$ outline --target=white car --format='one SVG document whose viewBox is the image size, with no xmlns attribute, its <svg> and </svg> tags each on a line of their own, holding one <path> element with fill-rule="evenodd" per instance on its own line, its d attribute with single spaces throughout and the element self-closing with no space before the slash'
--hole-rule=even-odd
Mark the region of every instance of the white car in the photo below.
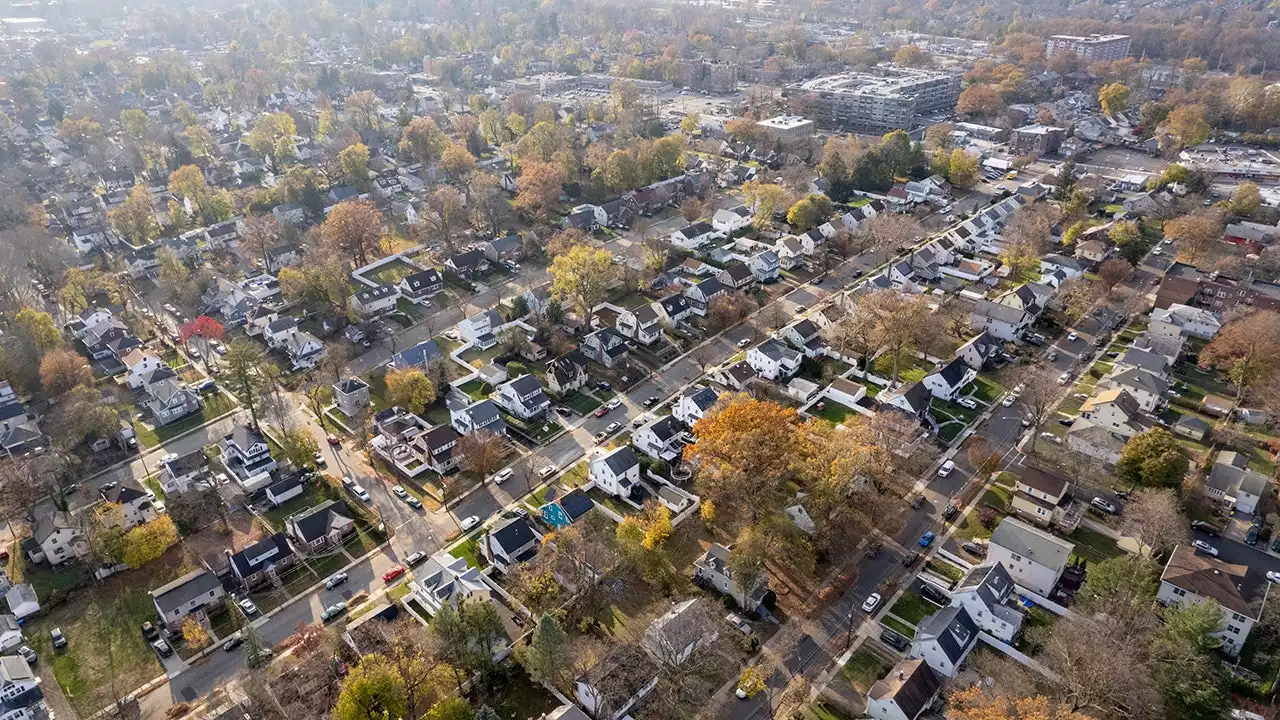
<svg viewBox="0 0 1280 720">
<path fill-rule="evenodd" d="M 744 338 L 740 340 L 736 343 L 738 348 L 743 348 L 747 347 L 750 343 L 750 338 Z"/>
<path fill-rule="evenodd" d="M 861 606 L 862 610 L 867 613 L 872 613 L 879 605 L 882 599 L 879 593 L 871 593 Z"/>
<path fill-rule="evenodd" d="M 1056 444 L 1061 444 L 1062 440 L 1051 432 L 1040 432 L 1040 438 Z"/>
<path fill-rule="evenodd" d="M 955 462 L 947 459 L 940 467 L 937 473 L 939 477 L 945 477 L 952 473 L 955 468 Z"/>
<path fill-rule="evenodd" d="M 366 490 L 361 486 L 357 484 L 352 486 L 351 489 L 352 494 L 356 496 L 360 501 L 367 503 L 371 502 L 371 497 L 367 490 Z"/>
<path fill-rule="evenodd" d="M 1202 540 L 1197 539 L 1192 541 L 1192 546 L 1197 550 L 1206 554 L 1216 557 L 1219 555 L 1219 551 L 1214 547 L 1208 543 Z"/>
<path fill-rule="evenodd" d="M 557 468 L 554 464 L 549 464 L 539 469 L 538 474 L 540 479 L 544 479 L 550 476 L 556 472 Z"/>
<path fill-rule="evenodd" d="M 1280 572 L 1272 571 L 1268 571 L 1266 574 L 1266 579 L 1270 582 L 1276 583 L 1280 583 Z"/>
<path fill-rule="evenodd" d="M 1002 402 L 1002 406 L 1007 408 L 1013 405 L 1017 401 L 1018 397 L 1017 395 L 1011 393 L 1006 395 Z"/>
<path fill-rule="evenodd" d="M 251 616 L 258 613 L 258 609 L 251 599 L 245 598 L 239 600 L 237 604 L 242 610 L 246 616 Z"/>
<path fill-rule="evenodd" d="M 504 482 L 513 475 L 513 470 L 510 468 L 504 468 L 494 475 L 494 480 L 495 484 L 500 484 Z"/>
<path fill-rule="evenodd" d="M 1151 255 L 1156 256 L 1162 256 L 1163 252 L 1160 247 L 1156 247 L 1151 251 Z"/>
<path fill-rule="evenodd" d="M 1070 381 L 1071 377 L 1070 372 L 1062 372 L 1058 378 L 1058 385 L 1066 385 Z"/>
<path fill-rule="evenodd" d="M 964 397 L 956 401 L 958 405 L 970 409 L 977 409 L 977 403 L 973 399 L 968 397 Z"/>
<path fill-rule="evenodd" d="M 618 422 L 612 422 L 605 429 L 606 434 L 611 434 L 617 431 L 620 426 Z"/>
<path fill-rule="evenodd" d="M 1094 497 L 1090 502 L 1093 506 L 1110 514 L 1118 514 L 1118 509 L 1114 504 L 1100 497 Z"/>
<path fill-rule="evenodd" d="M 621 404 L 621 400 L 619 398 L 611 399 L 607 405 L 610 411 L 618 408 Z"/>
<path fill-rule="evenodd" d="M 461 520 L 459 524 L 463 532 L 469 531 L 480 524 L 480 517 L 472 515 Z"/>
<path fill-rule="evenodd" d="M 1078 340 L 1079 335 L 1073 331 L 1068 334 L 1067 339 L 1070 343 Z"/>
<path fill-rule="evenodd" d="M 344 572 L 338 572 L 326 579 L 325 583 L 325 587 L 327 590 L 331 590 L 347 581 L 349 576 Z"/>
</svg>

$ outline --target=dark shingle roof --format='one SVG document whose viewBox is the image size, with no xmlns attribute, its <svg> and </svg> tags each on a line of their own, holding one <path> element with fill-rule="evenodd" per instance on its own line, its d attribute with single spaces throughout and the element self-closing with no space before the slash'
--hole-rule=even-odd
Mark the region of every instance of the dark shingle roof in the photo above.
<svg viewBox="0 0 1280 720">
<path fill-rule="evenodd" d="M 511 552 L 535 540 L 535 536 L 528 522 L 524 518 L 519 517 L 508 520 L 494 528 L 490 533 L 492 540 L 506 551 Z"/>
<path fill-rule="evenodd" d="M 221 586 L 219 579 L 212 573 L 202 569 L 194 571 L 158 588 L 154 589 L 150 592 L 156 604 L 162 612 L 166 614 L 195 598 L 205 594 L 212 590 Z"/>
<path fill-rule="evenodd" d="M 281 560 L 293 555 L 293 548 L 289 545 L 285 533 L 276 533 L 230 556 L 230 561 L 235 567 L 238 574 L 242 577 L 246 577 L 260 570 L 263 566 L 277 563 Z M 267 554 L 274 549 L 275 553 L 260 563 L 255 563 L 254 560 Z"/>
<path fill-rule="evenodd" d="M 613 472 L 615 476 L 621 476 L 631 468 L 639 464 L 639 460 L 634 451 L 630 445 L 625 445 L 616 450 L 603 458 L 606 465 Z"/>
</svg>

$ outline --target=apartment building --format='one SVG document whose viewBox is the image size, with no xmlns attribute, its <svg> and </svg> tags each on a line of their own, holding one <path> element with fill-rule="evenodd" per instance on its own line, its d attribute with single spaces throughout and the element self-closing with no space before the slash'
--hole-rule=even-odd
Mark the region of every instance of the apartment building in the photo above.
<svg viewBox="0 0 1280 720">
<path fill-rule="evenodd" d="M 1080 36 L 1060 35 L 1051 36 L 1046 42 L 1046 58 L 1059 54 L 1074 54 L 1088 63 L 1117 61 L 1128 56 L 1130 47 L 1131 36 L 1111 34 L 1105 35 L 1094 34 L 1084 37 Z"/>
<path fill-rule="evenodd" d="M 793 92 L 812 97 L 811 113 L 818 126 L 825 128 L 875 132 L 887 132 L 897 129 L 910 129 L 913 118 L 918 115 L 941 111 L 951 112 L 961 90 L 961 74 L 942 71 L 894 67 L 882 65 L 865 72 L 852 72 L 812 79 L 794 87 Z"/>
</svg>

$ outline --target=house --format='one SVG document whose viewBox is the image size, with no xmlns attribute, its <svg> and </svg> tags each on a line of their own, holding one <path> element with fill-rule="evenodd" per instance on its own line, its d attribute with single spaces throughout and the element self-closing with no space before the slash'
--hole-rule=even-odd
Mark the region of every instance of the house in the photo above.
<svg viewBox="0 0 1280 720">
<path fill-rule="evenodd" d="M 654 302 L 652 306 L 667 326 L 671 327 L 684 320 L 694 312 L 689 299 L 682 294 L 676 294 Z"/>
<path fill-rule="evenodd" d="M 1222 640 L 1222 651 L 1232 657 L 1238 656 L 1259 616 L 1241 593 L 1240 586 L 1248 570 L 1248 566 L 1227 563 L 1216 558 L 1201 554 L 1189 545 L 1183 544 L 1174 549 L 1161 575 L 1157 599 L 1166 606 L 1178 605 L 1183 606 L 1206 602 L 1217 606 L 1223 614 L 1222 628 L 1212 634 Z M 1263 603 L 1269 593 L 1270 583 L 1264 583 Z"/>
<path fill-rule="evenodd" d="M 584 204 L 576 207 L 565 217 L 563 223 L 565 228 L 575 228 L 586 233 L 591 233 L 607 221 L 607 214 L 599 206 Z"/>
<path fill-rule="evenodd" d="M 1058 254 L 1050 254 L 1042 257 L 1040 261 L 1040 273 L 1047 274 L 1060 271 L 1068 280 L 1083 276 L 1086 268 L 1083 263 L 1074 258 Z"/>
<path fill-rule="evenodd" d="M 266 487 L 265 496 L 272 507 L 279 507 L 292 498 L 300 496 L 305 488 L 305 476 L 299 475 L 291 475 Z"/>
<path fill-rule="evenodd" d="M 1015 483 L 1011 504 L 1015 512 L 1039 526 L 1044 527 L 1061 522 L 1072 500 L 1070 480 L 1062 475 L 1034 467 L 1028 466 L 1023 468 Z"/>
<path fill-rule="evenodd" d="M 617 317 L 615 324 L 616 330 L 624 336 L 644 345 L 648 345 L 662 338 L 663 334 L 662 322 L 652 303 L 633 309 L 624 309 Z"/>
<path fill-rule="evenodd" d="M 488 261 L 481 250 L 476 249 L 455 254 L 444 261 L 445 272 L 460 278 L 470 279 L 474 276 L 488 271 L 490 266 Z"/>
<path fill-rule="evenodd" d="M 1207 340 L 1212 340 L 1221 329 L 1223 324 L 1219 315 L 1210 310 L 1172 302 L 1167 308 L 1155 308 L 1150 312 L 1147 331 L 1157 335 L 1172 336 L 1184 336 Z"/>
<path fill-rule="evenodd" d="M 1168 358 L 1160 354 L 1139 348 L 1130 348 L 1114 362 L 1116 369 L 1137 368 L 1161 377 L 1167 377 L 1171 369 L 1170 363 Z"/>
<path fill-rule="evenodd" d="M 25 638 L 23 637 L 22 628 L 17 617 L 12 614 L 0 614 L 0 652 L 7 653 L 12 651 L 24 644 Z"/>
<path fill-rule="evenodd" d="M 451 425 L 440 425 L 433 428 L 419 416 L 395 406 L 379 412 L 374 419 L 378 435 L 370 442 L 374 450 L 392 465 L 399 472 L 407 477 L 415 477 L 428 469 L 443 475 L 456 467 L 462 456 L 455 451 L 459 435 Z"/>
<path fill-rule="evenodd" d="M 755 276 L 750 267 L 741 262 L 732 262 L 717 273 L 717 277 L 726 288 L 738 290 L 743 290 L 757 281 Z"/>
<path fill-rule="evenodd" d="M 714 542 L 703 555 L 695 562 L 693 581 L 701 586 L 709 585 L 721 593 L 730 596 L 739 606 L 750 612 L 757 612 L 763 607 L 772 606 L 774 593 L 767 589 L 767 582 L 764 571 L 754 582 L 751 588 L 744 588 L 735 581 L 728 561 L 731 548 Z"/>
<path fill-rule="evenodd" d="M 515 517 L 501 520 L 484 533 L 480 540 L 481 551 L 486 560 L 504 572 L 514 565 L 531 559 L 537 554 L 541 538 L 524 517 Z"/>
<path fill-rule="evenodd" d="M 877 720 L 916 720 L 937 703 L 942 686 L 938 677 L 923 659 L 906 659 L 897 663 L 885 677 L 876 681 L 867 693 L 866 715 Z"/>
<path fill-rule="evenodd" d="M 395 286 L 379 285 L 356 292 L 352 295 L 349 302 L 350 308 L 362 318 L 367 319 L 379 316 L 390 312 L 396 307 L 396 303 L 399 298 L 399 292 Z"/>
<path fill-rule="evenodd" d="M 552 360 L 548 364 L 546 376 L 549 388 L 558 395 L 563 395 L 567 393 L 584 387 L 588 380 L 588 359 L 577 349 L 568 352 Z"/>
<path fill-rule="evenodd" d="M 1012 341 L 1031 325 L 1035 317 L 1022 309 L 983 298 L 977 301 L 971 315 L 971 326 L 974 330 L 983 331 L 993 338 L 1005 341 Z"/>
<path fill-rule="evenodd" d="M 80 523 L 70 512 L 56 511 L 39 514 L 32 529 L 32 538 L 38 544 L 37 557 L 32 557 L 32 553 L 28 552 L 28 558 L 34 562 L 47 561 L 52 567 L 85 556 L 88 552 L 87 542 Z"/>
<path fill-rule="evenodd" d="M 636 449 L 653 458 L 667 462 L 671 462 L 679 457 L 683 449 L 683 444 L 679 442 L 678 437 L 682 430 L 679 420 L 673 415 L 657 418 L 642 426 L 632 434 L 632 443 Z"/>
<path fill-rule="evenodd" d="M 497 406 L 492 400 L 488 399 L 473 402 L 471 398 L 460 392 L 450 392 L 446 397 L 446 404 L 450 413 L 450 424 L 459 433 L 464 435 L 479 431 L 484 431 L 502 435 L 506 433 L 506 425 Z"/>
<path fill-rule="evenodd" d="M 745 360 L 723 368 L 716 371 L 713 377 L 714 380 L 735 390 L 743 390 L 749 382 L 757 377 L 757 373 L 751 365 Z"/>
<path fill-rule="evenodd" d="M 769 339 L 757 346 L 750 348 L 747 353 L 746 361 L 759 376 L 774 381 L 787 379 L 798 371 L 803 357 L 801 353 L 774 339 Z"/>
<path fill-rule="evenodd" d="M 152 494 L 127 485 L 119 484 L 114 487 L 101 492 L 102 499 L 107 503 L 118 505 L 120 509 L 120 528 L 126 531 L 157 518 L 157 513 Z M 115 519 L 109 519 L 107 524 L 113 524 Z"/>
<path fill-rule="evenodd" d="M 529 420 L 542 416 L 550 406 L 550 402 L 536 376 L 529 374 L 524 374 L 499 386 L 491 398 L 497 405 L 521 420 Z"/>
<path fill-rule="evenodd" d="M 478 244 L 479 248 L 484 252 L 485 256 L 490 262 L 509 261 L 513 262 L 521 259 L 524 255 L 524 241 L 518 233 L 509 233 L 500 237 L 496 237 Z"/>
<path fill-rule="evenodd" d="M 605 224 L 612 228 L 629 229 L 637 211 L 637 205 L 629 198 L 619 198 L 605 203 L 599 206 L 606 220 Z"/>
<path fill-rule="evenodd" d="M 678 603 L 648 626 L 641 641 L 641 646 L 656 662 L 671 667 L 681 666 L 699 649 L 711 645 L 720 636 L 711 620 L 713 616 L 707 599 L 699 597 Z"/>
<path fill-rule="evenodd" d="M 158 354 L 142 348 L 136 348 L 131 350 L 121 358 L 121 362 L 127 369 L 126 383 L 130 389 L 135 390 L 144 389 L 143 378 L 155 371 L 167 367 Z"/>
<path fill-rule="evenodd" d="M 1098 392 L 1083 403 L 1080 409 L 1080 417 L 1091 421 L 1096 425 L 1104 427 L 1121 436 L 1128 438 L 1141 432 L 1151 425 L 1151 421 L 1142 415 L 1137 401 L 1122 387 Z"/>
<path fill-rule="evenodd" d="M 711 226 L 717 232 L 727 236 L 749 226 L 753 220 L 753 215 L 747 207 L 741 206 L 731 209 L 717 209 L 712 217 Z"/>
<path fill-rule="evenodd" d="M 1211 429 L 1210 425 L 1203 420 L 1193 415 L 1182 415 L 1171 429 L 1173 433 L 1198 441 L 1203 441 Z"/>
<path fill-rule="evenodd" d="M 925 618 L 917 627 L 909 652 L 910 659 L 922 659 L 939 677 L 954 678 L 958 673 L 962 664 L 976 645 L 979 630 L 977 625 L 964 607 L 949 606 Z"/>
<path fill-rule="evenodd" d="M 411 300 L 420 300 L 431 297 L 443 290 L 443 276 L 434 268 L 429 268 L 406 276 L 396 286 L 401 295 Z"/>
<path fill-rule="evenodd" d="M 283 352 L 288 356 L 294 370 L 314 367 L 325 354 L 324 344 L 312 334 L 300 328 L 297 318 L 287 317 L 278 319 L 267 324 L 263 331 L 264 340 L 270 348 Z"/>
<path fill-rule="evenodd" d="M 227 594 L 215 573 L 202 569 L 198 569 L 149 592 L 162 625 L 172 632 L 179 632 L 183 622 L 188 616 L 195 615 L 198 621 L 204 622 L 206 610 L 221 603 Z"/>
<path fill-rule="evenodd" d="M 820 330 L 816 323 L 806 317 L 783 328 L 780 332 L 781 337 L 788 342 L 791 346 L 800 351 L 807 357 L 813 358 L 821 354 L 823 345 L 820 335 Z"/>
<path fill-rule="evenodd" d="M 987 369 L 992 362 L 1002 354 L 1005 342 L 984 331 L 962 345 L 957 350 L 956 357 L 963 361 L 965 365 L 976 371 Z"/>
<path fill-rule="evenodd" d="M 432 617 L 447 605 L 456 610 L 466 600 L 487 601 L 492 597 L 492 592 L 484 581 L 479 570 L 470 566 L 465 558 L 455 557 L 446 552 L 438 552 L 415 570 L 409 585 L 411 596 L 419 601 Z"/>
<path fill-rule="evenodd" d="M 630 445 L 623 445 L 611 451 L 596 450 L 597 455 L 589 463 L 589 480 L 596 488 L 609 495 L 620 498 L 631 498 L 640 491 L 640 461 Z"/>
<path fill-rule="evenodd" d="M 228 553 L 230 566 L 241 587 L 248 591 L 270 582 L 280 574 L 292 567 L 298 562 L 298 556 L 289 543 L 285 533 L 275 533 L 236 553 Z"/>
<path fill-rule="evenodd" d="M 342 381 L 332 385 L 333 397 L 336 407 L 345 415 L 350 418 L 355 417 L 371 404 L 369 385 L 355 375 Z"/>
<path fill-rule="evenodd" d="M 605 327 L 586 336 L 582 341 L 580 350 L 587 357 L 607 367 L 613 367 L 625 361 L 628 351 L 626 337 L 618 331 L 611 328 Z"/>
<path fill-rule="evenodd" d="M 670 235 L 670 242 L 677 247 L 687 251 L 692 251 L 696 250 L 708 242 L 722 237 L 721 233 L 706 222 L 698 222 L 675 231 Z"/>
<path fill-rule="evenodd" d="M 180 456 L 171 452 L 160 461 L 164 471 L 158 476 L 162 492 L 166 495 L 183 493 L 195 482 L 202 479 L 209 473 L 209 459 L 201 448 Z"/>
<path fill-rule="evenodd" d="M 884 403 L 900 410 L 922 421 L 929 416 L 932 398 L 932 392 L 921 382 L 914 382 L 888 394 L 884 399 Z"/>
<path fill-rule="evenodd" d="M 1007 570 L 999 563 L 986 563 L 970 569 L 951 593 L 951 605 L 964 608 L 979 629 L 1008 644 L 1012 644 L 1020 631 L 1026 615 L 1017 605 L 1014 582 Z"/>
<path fill-rule="evenodd" d="M 155 424 L 163 426 L 173 423 L 199 411 L 201 407 L 200 399 L 195 392 L 187 388 L 174 376 L 158 382 L 153 382 L 149 385 L 146 399 L 141 403 L 150 413 Z"/>
<path fill-rule="evenodd" d="M 998 525 L 990 538 L 986 562 L 991 563 L 1000 563 L 1019 586 L 1044 597 L 1049 597 L 1066 567 L 1075 545 L 1012 517 L 1006 517 Z"/>
<path fill-rule="evenodd" d="M 627 720 L 633 717 L 631 712 L 657 685 L 659 668 L 644 650 L 635 645 L 621 644 L 609 653 L 590 671 L 575 680 L 577 702 L 589 715 L 597 720 Z"/>
<path fill-rule="evenodd" d="M 793 269 L 805 263 L 808 257 L 800 240 L 792 235 L 785 235 L 778 239 L 774 247 L 774 251 L 778 256 L 781 269 Z"/>
<path fill-rule="evenodd" d="M 152 245 L 133 250 L 125 254 L 124 259 L 126 270 L 130 278 L 135 280 L 149 275 L 156 271 L 160 265 L 157 255 L 158 246 Z"/>
<path fill-rule="evenodd" d="M 1113 465 L 1117 463 L 1128 437 L 1118 433 L 1113 429 L 1084 418 L 1078 418 L 1067 431 L 1066 445 L 1069 449 L 1108 464 Z"/>
<path fill-rule="evenodd" d="M 706 316 L 711 302 L 717 297 L 728 291 L 718 279 L 713 277 L 705 279 L 687 288 L 684 293 L 689 302 L 689 306 L 693 313 L 699 316 Z"/>
<path fill-rule="evenodd" d="M 256 429 L 246 425 L 238 425 L 222 439 L 221 450 L 223 463 L 234 476 L 237 482 L 247 491 L 253 491 L 264 487 L 271 482 L 270 473 L 278 468 L 276 460 L 271 456 L 269 446 L 266 440 Z"/>
<path fill-rule="evenodd" d="M 505 323 L 497 311 L 493 309 L 464 318 L 457 325 L 459 333 L 464 341 L 474 344 L 479 350 L 487 349 L 496 345 L 498 341 L 496 334 Z"/>
<path fill-rule="evenodd" d="M 956 357 L 945 366 L 927 375 L 922 381 L 934 397 L 948 401 L 955 401 L 963 389 L 977 377 L 977 371 L 967 365 L 962 358 Z"/>
<path fill-rule="evenodd" d="M 313 555 L 341 545 L 346 536 L 355 531 L 355 524 L 343 502 L 335 500 L 329 500 L 290 516 L 285 521 L 286 532 L 295 544 L 298 550 L 307 555 Z"/>
<path fill-rule="evenodd" d="M 46 702 L 41 686 L 42 678 L 34 672 L 26 659 L 20 655 L 14 654 L 0 657 L 0 720 L 49 720 L 54 717 Z"/>
<path fill-rule="evenodd" d="M 781 261 L 775 250 L 767 249 L 759 252 L 749 258 L 747 264 L 756 281 L 765 284 L 776 282 L 780 278 Z"/>
<path fill-rule="evenodd" d="M 691 429 L 717 402 L 718 396 L 715 390 L 704 385 L 695 385 L 684 389 L 672 409 L 672 416 Z"/>
<path fill-rule="evenodd" d="M 20 620 L 39 612 L 40 608 L 36 591 L 33 586 L 27 583 L 18 583 L 9 588 L 4 595 L 6 603 L 10 611 Z"/>
<path fill-rule="evenodd" d="M 1263 495 L 1267 493 L 1270 486 L 1270 479 L 1248 467 L 1248 457 L 1233 451 L 1219 451 L 1205 481 L 1204 491 L 1207 496 L 1230 506 L 1237 511 L 1249 514 L 1254 513 Z"/>
<path fill-rule="evenodd" d="M 1152 414 L 1165 400 L 1166 393 L 1169 389 L 1169 383 L 1162 377 L 1135 367 L 1129 367 L 1124 369 L 1116 369 L 1110 374 L 1098 382 L 1098 389 L 1122 389 L 1135 400 L 1141 411 Z"/>
</svg>

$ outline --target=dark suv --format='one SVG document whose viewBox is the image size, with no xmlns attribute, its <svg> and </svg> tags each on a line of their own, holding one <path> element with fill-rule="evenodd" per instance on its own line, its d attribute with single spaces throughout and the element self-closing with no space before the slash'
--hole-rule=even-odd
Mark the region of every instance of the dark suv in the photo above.
<svg viewBox="0 0 1280 720">
<path fill-rule="evenodd" d="M 906 650 L 910 645 L 910 641 L 905 637 L 891 630 L 886 630 L 881 633 L 880 638 L 881 641 L 901 652 Z"/>
</svg>

